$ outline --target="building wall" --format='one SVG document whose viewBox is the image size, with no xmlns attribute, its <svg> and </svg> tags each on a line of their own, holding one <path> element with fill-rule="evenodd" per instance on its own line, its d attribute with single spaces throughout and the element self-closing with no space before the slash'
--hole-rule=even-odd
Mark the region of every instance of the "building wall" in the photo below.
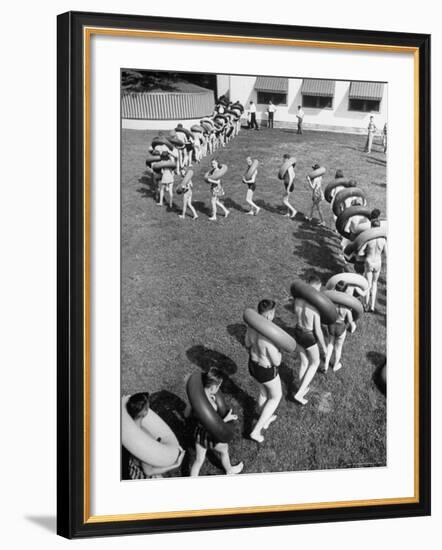
<svg viewBox="0 0 442 550">
<path fill-rule="evenodd" d="M 303 108 L 305 113 L 304 126 L 308 129 L 339 131 L 355 133 L 362 133 L 366 131 L 369 119 L 371 113 L 348 111 L 350 81 L 336 81 L 335 92 L 332 109 L 323 109 Z M 251 99 L 257 104 L 257 120 L 267 121 L 266 109 L 267 105 L 257 103 L 257 92 L 254 88 L 256 77 L 231 75 L 233 76 L 220 75 L 217 82 L 222 82 L 224 93 L 230 82 L 230 99 L 233 101 L 240 100 L 246 108 Z M 301 93 L 302 79 L 293 78 L 288 80 L 287 105 L 278 105 L 275 117 L 275 126 L 288 127 L 295 127 L 297 123 L 296 114 L 298 105 L 302 105 L 302 97 Z M 388 100 L 387 85 L 385 85 L 379 113 L 373 113 L 376 126 L 380 131 L 387 120 L 387 106 Z"/>
</svg>

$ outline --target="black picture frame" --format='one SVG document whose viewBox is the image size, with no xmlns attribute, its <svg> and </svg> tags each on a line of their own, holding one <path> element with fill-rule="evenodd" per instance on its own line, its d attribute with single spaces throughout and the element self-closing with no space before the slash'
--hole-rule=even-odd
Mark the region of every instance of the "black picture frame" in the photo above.
<svg viewBox="0 0 442 550">
<path fill-rule="evenodd" d="M 263 24 L 248 22 L 213 21 L 96 13 L 68 12 L 58 16 L 57 69 L 58 165 L 57 169 L 58 187 L 57 207 L 58 255 L 57 268 L 58 274 L 57 387 L 58 473 L 57 500 L 58 534 L 68 538 L 264 526 L 430 515 L 430 322 L 431 315 L 430 270 L 430 35 Z M 419 154 L 419 199 L 416 207 L 419 213 L 419 374 L 419 438 L 418 499 L 413 503 L 339 507 L 328 509 L 214 515 L 193 517 L 112 521 L 88 521 L 85 511 L 84 406 L 88 397 L 84 382 L 84 272 L 84 173 L 84 53 L 83 30 L 87 26 L 177 32 L 334 42 L 344 44 L 387 45 L 414 48 L 419 61 L 419 121 L 418 132 Z"/>
</svg>

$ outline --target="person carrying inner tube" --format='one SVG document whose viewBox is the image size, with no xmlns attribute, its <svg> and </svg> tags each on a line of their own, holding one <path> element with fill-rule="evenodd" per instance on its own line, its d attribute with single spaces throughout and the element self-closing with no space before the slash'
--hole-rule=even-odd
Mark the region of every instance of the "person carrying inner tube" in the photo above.
<svg viewBox="0 0 442 550">
<path fill-rule="evenodd" d="M 173 191 L 174 177 L 172 168 L 162 168 L 161 171 L 160 189 L 159 200 L 156 205 L 163 206 L 164 194 L 167 189 L 169 196 L 169 207 L 172 208 L 173 206 Z M 166 162 L 170 158 L 168 153 L 163 152 L 161 155 L 161 160 Z"/>
<path fill-rule="evenodd" d="M 336 322 L 328 326 L 329 339 L 327 345 L 327 349 L 324 364 L 324 372 L 327 372 L 332 355 L 334 351 L 334 360 L 333 371 L 336 372 L 342 368 L 341 358 L 342 354 L 342 351 L 346 336 L 347 327 L 348 325 L 352 334 L 356 329 L 356 325 L 353 319 L 351 309 L 341 305 L 336 305 L 336 308 L 338 316 Z M 343 281 L 339 281 L 336 285 L 335 290 L 341 292 L 347 292 L 347 284 Z"/>
<path fill-rule="evenodd" d="M 294 189 L 295 171 L 293 165 L 290 165 L 287 171 L 288 175 L 288 182 L 285 178 L 283 181 L 284 185 L 283 204 L 290 210 L 284 215 L 293 219 L 296 215 L 297 211 L 291 204 L 289 201 L 290 195 Z M 290 159 L 290 154 L 283 154 L 283 161 L 286 161 Z"/>
<path fill-rule="evenodd" d="M 208 450 L 215 452 L 218 456 L 227 475 L 238 474 L 243 470 L 244 465 L 243 461 L 232 467 L 229 455 L 229 447 L 227 443 L 223 443 L 216 441 L 197 418 L 192 415 L 192 420 L 194 424 L 193 434 L 195 442 L 196 457 L 190 472 L 190 476 L 194 477 L 198 476 L 205 460 L 206 456 Z M 223 379 L 222 373 L 217 367 L 213 367 L 202 374 L 202 380 L 204 391 L 211 406 L 217 411 L 216 394 L 220 389 Z M 237 416 L 230 410 L 223 419 L 224 422 L 229 422 L 237 420 Z M 190 414 L 191 409 L 189 404 L 185 413 L 186 417 Z"/>
<path fill-rule="evenodd" d="M 377 291 L 377 285 L 382 266 L 382 254 L 387 254 L 387 243 L 385 237 L 380 237 L 369 241 L 361 248 L 358 255 L 365 257 L 364 270 L 364 276 L 366 277 L 369 287 L 369 289 L 365 297 L 365 311 L 375 312 L 375 308 Z M 380 227 L 380 223 L 379 218 L 371 221 L 372 228 Z"/>
<path fill-rule="evenodd" d="M 307 174 L 307 180 L 312 191 L 312 204 L 310 214 L 307 218 L 306 216 L 307 221 L 312 221 L 314 211 L 316 210 L 320 218 L 319 226 L 325 226 L 325 223 L 320 204 L 324 200 L 324 196 L 322 188 L 322 176 L 319 176 L 312 179 Z M 312 167 L 313 170 L 316 170 L 320 168 L 320 164 L 314 164 Z"/>
<path fill-rule="evenodd" d="M 300 385 L 298 390 L 293 396 L 296 401 L 304 405 L 309 401 L 304 397 L 308 393 L 310 384 L 316 374 L 320 361 L 320 352 L 318 342 L 323 354 L 326 355 L 326 345 L 321 326 L 319 311 L 303 298 L 295 298 L 294 305 L 294 310 L 296 318 L 296 325 L 294 331 L 294 336 L 298 346 L 301 361 L 299 375 Z M 311 275 L 307 281 L 314 289 L 319 291 L 321 287 L 321 280 L 315 275 Z"/>
<path fill-rule="evenodd" d="M 250 375 L 257 381 L 259 388 L 258 405 L 260 416 L 249 437 L 261 444 L 264 440 L 261 430 L 266 430 L 273 421 L 277 419 L 275 412 L 280 402 L 282 395 L 281 383 L 279 375 L 278 368 L 281 362 L 281 353 L 276 346 L 263 336 L 248 326 L 245 338 L 245 345 L 249 352 L 249 361 L 248 366 Z M 270 321 L 274 319 L 276 304 L 273 300 L 264 299 L 259 302 L 257 309 L 258 313 Z"/>
<path fill-rule="evenodd" d="M 175 462 L 167 467 L 155 467 L 141 461 L 132 455 L 129 458 L 128 470 L 130 479 L 140 479 L 162 477 L 162 474 L 177 468 L 180 466 L 184 457 L 184 450 L 181 450 Z M 140 429 L 144 430 L 142 423 L 144 417 L 148 414 L 150 406 L 149 403 L 149 392 L 140 392 L 127 397 L 125 406 L 128 413 Z"/>
<path fill-rule="evenodd" d="M 249 215 L 258 215 L 260 208 L 253 200 L 253 196 L 256 186 L 257 168 L 253 173 L 251 177 L 248 179 L 243 178 L 243 183 L 248 185 L 246 197 L 246 202 L 251 206 L 250 210 L 246 213 Z M 247 157 L 246 162 L 249 168 L 253 163 L 252 157 Z"/>
<path fill-rule="evenodd" d="M 221 184 L 221 179 L 213 179 L 211 176 L 215 170 L 219 169 L 220 167 L 218 160 L 214 159 L 211 162 L 212 169 L 209 173 L 208 181 L 211 185 L 211 194 L 212 216 L 208 219 L 212 221 L 216 220 L 217 206 L 219 206 L 224 212 L 225 219 L 229 214 L 230 212 L 224 205 L 220 200 L 220 197 L 224 196 L 224 190 Z"/>
</svg>

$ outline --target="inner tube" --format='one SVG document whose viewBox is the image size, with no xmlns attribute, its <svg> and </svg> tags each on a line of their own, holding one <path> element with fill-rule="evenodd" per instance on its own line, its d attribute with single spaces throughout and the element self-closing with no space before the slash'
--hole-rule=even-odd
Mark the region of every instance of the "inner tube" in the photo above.
<svg viewBox="0 0 442 550">
<path fill-rule="evenodd" d="M 344 188 L 356 187 L 356 185 L 354 181 L 341 178 L 339 178 L 329 183 L 325 188 L 324 192 L 324 196 L 327 202 L 331 203 L 332 199 L 333 199 L 332 194 L 333 190 L 337 187 L 346 187 Z"/>
<path fill-rule="evenodd" d="M 220 119 L 224 122 L 225 122 L 229 119 L 228 118 L 226 115 L 222 114 L 217 114 L 215 117 L 215 121 L 216 119 Z"/>
<path fill-rule="evenodd" d="M 194 174 L 193 170 L 189 169 L 188 169 L 181 183 L 181 186 L 186 186 L 189 181 L 190 181 Z"/>
<path fill-rule="evenodd" d="M 365 207 L 357 206 L 353 206 L 348 208 L 347 208 L 342 212 L 339 215 L 336 221 L 336 228 L 339 233 L 344 237 L 348 239 L 352 239 L 352 233 L 344 230 L 349 220 L 354 216 L 362 216 L 369 219 L 371 212 L 371 210 Z"/>
<path fill-rule="evenodd" d="M 233 109 L 232 107 L 232 112 L 237 118 L 238 120 L 241 116 L 242 112 L 239 108 L 235 107 Z"/>
<path fill-rule="evenodd" d="M 252 162 L 252 163 L 247 169 L 244 175 L 244 179 L 248 180 L 252 177 L 254 173 L 257 169 L 259 164 L 259 161 L 256 159 L 255 158 Z"/>
<path fill-rule="evenodd" d="M 214 126 L 209 125 L 207 122 L 203 121 L 202 120 L 201 125 L 205 132 L 209 134 L 214 131 Z"/>
<path fill-rule="evenodd" d="M 175 463 L 180 453 L 179 443 L 175 435 L 167 424 L 153 411 L 149 409 L 148 414 L 143 418 L 142 422 L 143 430 L 137 425 L 127 411 L 124 401 L 122 401 L 121 413 L 122 419 L 122 444 L 130 453 L 140 460 L 154 467 L 166 467 Z M 161 441 L 157 440 L 161 437 Z"/>
<path fill-rule="evenodd" d="M 152 169 L 155 170 L 160 170 L 164 168 L 176 169 L 176 162 L 173 160 L 165 160 L 163 161 L 159 161 L 152 164 Z"/>
<path fill-rule="evenodd" d="M 209 125 L 213 127 L 214 126 L 214 122 L 213 119 L 206 117 L 204 119 L 203 117 L 200 121 L 201 125 L 203 123 L 207 123 Z"/>
<path fill-rule="evenodd" d="M 359 300 L 345 292 L 342 292 L 334 290 L 325 290 L 324 293 L 334 304 L 341 305 L 348 308 L 352 310 L 353 317 L 355 321 L 361 316 L 364 311 L 363 307 Z"/>
<path fill-rule="evenodd" d="M 158 162 L 160 159 L 160 154 L 154 155 L 156 154 L 151 154 L 149 153 L 146 158 L 146 162 L 145 160 L 146 166 L 150 166 L 153 162 Z"/>
<path fill-rule="evenodd" d="M 227 443 L 231 441 L 234 435 L 234 427 L 233 422 L 224 422 L 222 418 L 226 415 L 228 411 L 222 395 L 219 390 L 215 397 L 218 408 L 218 412 L 214 410 L 207 397 L 203 386 L 201 373 L 195 372 L 189 378 L 186 385 L 187 394 L 192 408 L 195 415 L 205 428 L 213 437 L 218 442 Z"/>
<path fill-rule="evenodd" d="M 350 243 L 346 247 L 344 251 L 344 255 L 348 256 L 352 255 L 357 252 L 361 249 L 363 245 L 372 240 L 379 238 L 387 238 L 387 231 L 386 227 L 373 227 L 366 230 L 361 233 Z"/>
<path fill-rule="evenodd" d="M 231 105 L 232 110 L 233 109 L 237 109 L 241 111 L 242 114 L 244 111 L 244 107 L 238 100 Z"/>
<path fill-rule="evenodd" d="M 204 178 L 207 182 L 208 177 L 215 180 L 219 179 L 225 175 L 228 169 L 227 165 L 226 164 L 222 164 L 217 170 L 216 168 L 212 174 L 210 169 L 205 175 Z"/>
<path fill-rule="evenodd" d="M 278 174 L 278 178 L 281 180 L 285 178 L 284 177 L 286 173 L 290 166 L 292 166 L 296 164 L 296 159 L 295 157 L 291 157 L 291 158 L 287 160 L 280 166 Z"/>
<path fill-rule="evenodd" d="M 243 314 L 243 319 L 246 324 L 258 332 L 276 346 L 278 348 L 292 354 L 296 347 L 296 341 L 281 328 L 261 315 L 253 309 L 247 308 Z"/>
<path fill-rule="evenodd" d="M 173 145 L 178 148 L 183 148 L 185 145 L 184 141 L 174 132 L 173 134 L 171 133 L 167 138 L 169 142 Z"/>
<path fill-rule="evenodd" d="M 326 172 L 326 168 L 324 167 L 320 167 L 309 174 L 309 178 L 312 179 L 319 177 L 325 174 Z"/>
<path fill-rule="evenodd" d="M 153 147 L 155 147 L 158 145 L 166 145 L 171 151 L 173 148 L 173 147 L 171 143 L 170 143 L 168 139 L 161 137 L 158 136 L 158 137 L 153 138 L 152 142 L 151 142 Z"/>
<path fill-rule="evenodd" d="M 356 198 L 361 197 L 365 203 L 366 197 L 365 192 L 357 187 L 352 188 L 340 190 L 335 197 L 333 204 L 333 212 L 336 217 L 341 213 L 341 207 L 345 200 L 352 198 Z"/>
<path fill-rule="evenodd" d="M 291 285 L 291 293 L 294 298 L 302 298 L 318 310 L 322 323 L 328 325 L 334 323 L 337 318 L 337 313 L 336 308 L 328 296 L 323 292 L 317 290 L 310 285 L 302 281 L 298 280 Z"/>
<path fill-rule="evenodd" d="M 182 127 L 176 127 L 175 130 L 175 132 L 180 132 L 186 135 L 188 139 L 193 137 L 191 132 L 186 128 Z"/>
<path fill-rule="evenodd" d="M 325 286 L 326 290 L 334 290 L 338 282 L 341 281 L 345 282 L 347 284 L 358 287 L 364 294 L 368 289 L 368 283 L 365 277 L 359 274 L 346 272 L 346 273 L 337 274 L 331 277 L 327 282 Z"/>
<path fill-rule="evenodd" d="M 191 126 L 191 130 L 192 132 L 203 133 L 204 131 L 203 127 L 199 125 L 196 124 Z"/>
</svg>

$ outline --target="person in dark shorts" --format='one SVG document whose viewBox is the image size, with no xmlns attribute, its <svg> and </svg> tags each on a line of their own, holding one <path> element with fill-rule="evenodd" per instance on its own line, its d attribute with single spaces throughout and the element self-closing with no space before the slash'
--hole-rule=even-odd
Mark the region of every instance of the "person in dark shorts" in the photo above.
<svg viewBox="0 0 442 550">
<path fill-rule="evenodd" d="M 246 201 L 250 206 L 250 210 L 246 213 L 249 215 L 256 215 L 260 212 L 260 208 L 253 200 L 253 195 L 256 188 L 256 184 L 257 170 L 255 170 L 252 175 L 248 180 L 243 177 L 243 183 L 248 185 L 246 197 Z M 248 169 L 253 163 L 252 157 L 247 157 L 246 161 Z"/>
<path fill-rule="evenodd" d="M 284 216 L 291 218 L 291 219 L 295 218 L 297 211 L 292 205 L 289 200 L 290 196 L 294 189 L 294 185 L 295 175 L 294 165 L 291 165 L 288 169 L 286 174 L 287 178 L 283 181 L 284 186 L 283 199 L 283 205 L 287 207 L 288 211 Z M 283 162 L 284 162 L 290 159 L 290 154 L 283 154 Z"/>
<path fill-rule="evenodd" d="M 336 372 L 342 368 L 341 358 L 342 354 L 342 351 L 346 336 L 347 328 L 348 327 L 352 333 L 356 330 L 356 325 L 353 319 L 351 310 L 341 305 L 336 305 L 338 316 L 336 322 L 328 326 L 329 339 L 328 340 L 326 355 L 324 363 L 324 372 L 327 372 L 331 358 L 334 351 L 334 360 L 333 371 Z M 336 284 L 335 291 L 347 293 L 347 284 L 343 281 L 340 281 Z"/>
<path fill-rule="evenodd" d="M 281 353 L 276 346 L 263 336 L 248 326 L 245 338 L 245 345 L 249 352 L 249 360 L 248 367 L 250 375 L 255 379 L 259 386 L 258 407 L 260 416 L 249 437 L 261 444 L 265 440 L 261 430 L 266 430 L 269 426 L 276 418 L 275 412 L 278 406 L 282 396 L 281 382 L 279 375 L 278 368 L 281 362 Z M 273 300 L 264 299 L 259 302 L 257 309 L 258 313 L 270 321 L 274 318 L 276 305 Z"/>
<path fill-rule="evenodd" d="M 309 390 L 309 386 L 313 379 L 319 366 L 320 360 L 320 356 L 319 345 L 324 355 L 326 352 L 326 347 L 321 325 L 320 316 L 318 310 L 303 298 L 296 298 L 294 302 L 294 310 L 296 317 L 296 325 L 294 331 L 294 336 L 297 343 L 301 361 L 299 375 L 300 385 L 297 391 L 294 395 L 294 399 L 301 404 L 304 405 L 308 402 L 305 396 Z M 320 290 L 321 286 L 321 281 L 316 275 L 312 275 L 307 281 L 315 290 Z"/>
<path fill-rule="evenodd" d="M 243 461 L 233 467 L 230 461 L 229 450 L 228 444 L 217 441 L 212 434 L 210 434 L 200 421 L 192 413 L 193 429 L 193 435 L 195 443 L 196 458 L 191 468 L 190 475 L 194 477 L 198 476 L 206 458 L 207 451 L 212 451 L 217 454 L 226 473 L 230 475 L 239 474 L 243 468 Z M 223 379 L 222 372 L 218 369 L 213 367 L 202 375 L 202 379 L 204 391 L 211 406 L 217 411 L 217 405 L 215 397 L 221 386 Z M 223 419 L 224 422 L 236 421 L 238 417 L 230 410 Z M 186 417 L 190 412 L 190 405 L 186 412 Z"/>
</svg>

